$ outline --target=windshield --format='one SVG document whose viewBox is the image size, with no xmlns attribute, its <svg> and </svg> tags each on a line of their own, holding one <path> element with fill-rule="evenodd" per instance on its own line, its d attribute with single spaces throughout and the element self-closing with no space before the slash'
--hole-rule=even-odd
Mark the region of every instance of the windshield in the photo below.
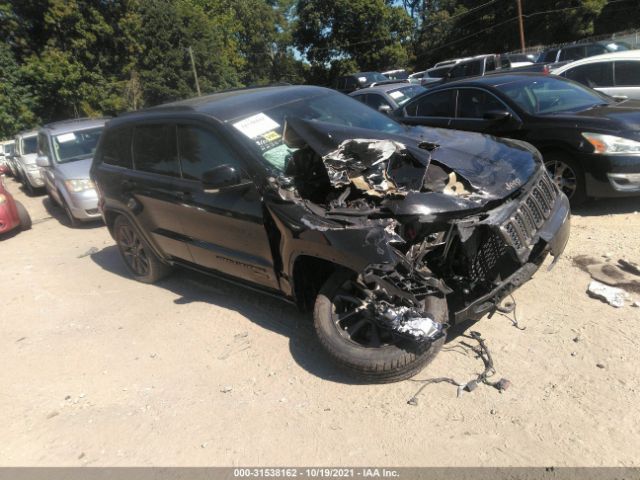
<svg viewBox="0 0 640 480">
<path fill-rule="evenodd" d="M 376 72 L 363 72 L 355 75 L 361 83 L 367 83 L 387 81 L 389 80 L 389 78 L 380 73 Z"/>
<path fill-rule="evenodd" d="M 402 106 L 415 96 L 426 91 L 424 87 L 416 85 L 412 85 L 388 91 L 388 95 L 400 106 Z"/>
<path fill-rule="evenodd" d="M 10 155 L 14 153 L 14 148 L 15 144 L 13 143 L 9 144 L 5 144 L 4 147 L 4 152 L 6 155 Z"/>
<path fill-rule="evenodd" d="M 548 77 L 538 77 L 534 78 L 523 78 L 522 80 L 495 86 L 499 90 L 512 100 L 526 112 L 533 115 L 538 114 L 551 114 L 563 112 L 572 112 L 584 110 L 599 105 L 612 103 L 598 92 L 566 80 Z"/>
<path fill-rule="evenodd" d="M 33 154 L 37 152 L 37 136 L 32 136 L 34 137 L 27 137 L 23 138 L 23 150 L 22 154 L 25 155 L 29 154 Z"/>
<path fill-rule="evenodd" d="M 96 128 L 66 133 L 53 136 L 53 143 L 55 157 L 58 163 L 65 163 L 84 159 L 92 157 L 95 151 L 98 140 L 103 129 L 103 127 Z"/>
<path fill-rule="evenodd" d="M 383 114 L 348 96 L 337 93 L 329 93 L 312 97 L 307 97 L 254 114 L 232 122 L 233 126 L 256 144 L 268 164 L 281 172 L 285 170 L 289 156 L 295 149 L 289 147 L 282 142 L 282 135 L 286 118 L 294 117 L 309 121 L 314 121 L 344 126 L 374 130 L 394 134 L 402 133 L 405 129 L 387 115 Z"/>
</svg>

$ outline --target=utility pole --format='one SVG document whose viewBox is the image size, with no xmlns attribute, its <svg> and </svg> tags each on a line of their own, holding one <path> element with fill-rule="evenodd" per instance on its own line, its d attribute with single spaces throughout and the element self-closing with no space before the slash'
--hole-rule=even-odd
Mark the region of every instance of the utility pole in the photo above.
<svg viewBox="0 0 640 480">
<path fill-rule="evenodd" d="M 520 40 L 522 53 L 525 53 L 525 42 L 524 29 L 523 20 L 522 5 L 521 0 L 516 0 L 517 4 L 518 11 L 519 25 Z"/>
<path fill-rule="evenodd" d="M 198 79 L 195 63 L 191 45 L 190 47 L 189 45 L 188 50 L 190 56 L 191 64 L 195 81 L 196 88 L 198 96 L 201 96 L 201 92 Z"/>
</svg>

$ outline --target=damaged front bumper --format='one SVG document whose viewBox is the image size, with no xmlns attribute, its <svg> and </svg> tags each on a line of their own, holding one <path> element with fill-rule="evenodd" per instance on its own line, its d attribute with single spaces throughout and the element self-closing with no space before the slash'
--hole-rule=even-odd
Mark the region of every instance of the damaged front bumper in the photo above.
<svg viewBox="0 0 640 480">
<path fill-rule="evenodd" d="M 468 302 L 461 308 L 455 309 L 453 317 L 456 323 L 468 320 L 476 320 L 487 314 L 494 312 L 503 299 L 530 279 L 538 270 L 547 256 L 551 254 L 554 258 L 553 262 L 549 268 L 553 266 L 563 252 L 568 241 L 570 230 L 570 205 L 566 196 L 558 192 L 548 213 L 535 233 L 529 237 L 529 241 L 525 242 L 527 220 L 522 220 L 523 212 L 522 205 L 526 205 L 528 199 L 535 194 L 535 186 L 533 191 L 513 210 L 507 220 L 498 227 L 499 231 L 512 247 L 523 264 L 517 270 L 500 282 L 495 284 L 494 288 L 482 295 Z"/>
</svg>

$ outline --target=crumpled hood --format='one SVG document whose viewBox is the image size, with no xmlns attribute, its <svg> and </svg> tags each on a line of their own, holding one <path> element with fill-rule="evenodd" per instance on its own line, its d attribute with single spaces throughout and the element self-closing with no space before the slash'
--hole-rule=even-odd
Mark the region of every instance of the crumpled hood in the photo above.
<svg viewBox="0 0 640 480">
<path fill-rule="evenodd" d="M 468 181 L 473 187 L 483 191 L 492 198 L 497 199 L 506 197 L 519 187 L 525 184 L 542 164 L 540 153 L 530 144 L 516 140 L 499 138 L 483 134 L 445 129 L 422 127 L 409 127 L 407 135 L 421 142 L 427 141 L 439 145 L 431 153 L 432 160 L 437 162 L 454 171 Z"/>
<path fill-rule="evenodd" d="M 541 158 L 536 149 L 527 143 L 508 139 L 500 139 L 487 135 L 451 130 L 422 127 L 408 127 L 400 134 L 392 134 L 384 132 L 288 118 L 288 127 L 294 131 L 300 142 L 304 142 L 323 158 L 331 176 L 331 164 L 326 160 L 351 141 L 359 142 L 363 139 L 378 140 L 388 140 L 404 145 L 407 151 L 422 168 L 422 179 L 431 162 L 455 173 L 460 181 L 468 183 L 471 187 L 472 194 L 465 197 L 434 191 L 428 192 L 407 188 L 405 196 L 385 199 L 383 205 L 397 215 L 425 215 L 481 208 L 489 202 L 506 198 L 527 182 L 541 167 Z M 415 168 L 410 172 L 404 172 L 406 177 L 410 175 L 417 176 L 421 174 L 419 169 Z M 403 183 L 408 184 L 405 177 Z"/>
</svg>

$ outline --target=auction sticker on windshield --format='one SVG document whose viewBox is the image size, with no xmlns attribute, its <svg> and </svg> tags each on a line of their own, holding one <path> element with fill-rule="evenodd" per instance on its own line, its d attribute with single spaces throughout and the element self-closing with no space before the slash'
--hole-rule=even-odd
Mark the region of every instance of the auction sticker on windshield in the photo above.
<svg viewBox="0 0 640 480">
<path fill-rule="evenodd" d="M 251 116 L 233 124 L 234 127 L 249 138 L 253 139 L 264 133 L 277 129 L 280 125 L 264 113 L 261 113 Z"/>
<path fill-rule="evenodd" d="M 74 141 L 76 138 L 75 134 L 72 132 L 64 134 L 62 134 L 57 136 L 56 139 L 59 143 L 66 143 L 64 142 Z"/>
</svg>

